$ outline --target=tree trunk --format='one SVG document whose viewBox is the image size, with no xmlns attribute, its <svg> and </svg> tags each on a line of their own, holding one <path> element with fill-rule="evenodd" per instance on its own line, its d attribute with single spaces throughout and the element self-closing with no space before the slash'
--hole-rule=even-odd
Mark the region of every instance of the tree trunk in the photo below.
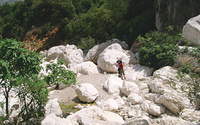
<svg viewBox="0 0 200 125">
<path fill-rule="evenodd" d="M 10 92 L 6 91 L 6 96 L 5 94 L 6 102 L 6 114 L 7 116 L 5 117 L 9 118 L 9 111 L 8 107 L 9 99 L 9 93 Z"/>
</svg>

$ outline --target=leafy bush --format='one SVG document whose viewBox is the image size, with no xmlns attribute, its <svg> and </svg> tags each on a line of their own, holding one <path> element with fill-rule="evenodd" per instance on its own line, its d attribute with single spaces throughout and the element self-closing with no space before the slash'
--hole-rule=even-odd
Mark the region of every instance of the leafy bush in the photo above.
<svg viewBox="0 0 200 125">
<path fill-rule="evenodd" d="M 95 40 L 90 37 L 91 38 L 83 38 L 81 39 L 81 43 L 80 43 L 76 46 L 81 49 L 82 51 L 83 49 L 83 53 L 86 54 L 90 49 L 96 45 Z"/>
<path fill-rule="evenodd" d="M 139 51 L 139 55 L 140 59 L 139 60 L 140 64 L 145 65 L 151 67 L 155 68 L 153 69 L 158 69 L 164 66 L 170 65 L 170 66 L 174 64 L 174 61 L 176 57 L 177 53 L 179 49 L 177 45 L 176 45 L 182 37 L 180 35 L 172 36 L 171 36 L 167 33 L 157 33 L 155 30 L 154 32 L 146 33 L 145 37 L 143 37 L 139 36 L 138 39 L 139 42 L 143 42 L 143 44 Z"/>
<path fill-rule="evenodd" d="M 50 85 L 51 84 L 57 84 L 57 85 L 61 84 L 61 83 L 66 85 L 75 84 L 76 82 L 76 74 L 74 72 L 66 70 L 66 69 L 61 65 L 65 63 L 61 60 L 60 61 L 59 59 L 58 64 L 51 62 L 51 64 L 48 64 L 46 67 L 46 71 L 50 71 L 51 73 L 48 74 L 50 75 L 45 76 L 44 79 L 45 82 Z"/>
</svg>

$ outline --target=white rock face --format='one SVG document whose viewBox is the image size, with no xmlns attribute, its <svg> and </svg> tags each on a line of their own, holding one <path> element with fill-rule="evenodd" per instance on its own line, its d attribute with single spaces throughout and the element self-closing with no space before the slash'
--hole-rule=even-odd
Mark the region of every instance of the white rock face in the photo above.
<svg viewBox="0 0 200 125">
<path fill-rule="evenodd" d="M 102 110 L 106 111 L 110 111 L 114 112 L 118 110 L 118 108 L 119 108 L 117 103 L 113 98 L 109 98 L 111 99 L 108 99 L 104 101 L 100 102 L 102 101 L 96 102 L 97 106 L 101 108 Z"/>
<path fill-rule="evenodd" d="M 47 59 L 48 61 L 57 59 L 65 50 L 65 46 L 61 45 L 59 46 L 55 46 L 50 48 L 47 53 Z"/>
<path fill-rule="evenodd" d="M 188 121 L 181 119 L 180 118 L 171 116 L 163 115 L 161 120 L 160 121 L 160 125 L 194 125 L 194 124 Z"/>
<path fill-rule="evenodd" d="M 162 79 L 164 83 L 165 82 L 168 82 L 170 79 L 172 82 L 176 82 L 180 80 L 177 78 L 178 74 L 177 75 L 178 71 L 169 66 L 166 66 L 162 68 L 158 70 L 157 70 L 153 73 L 153 77 L 156 78 Z"/>
<path fill-rule="evenodd" d="M 83 61 L 83 53 L 81 49 L 76 49 L 78 48 L 74 45 L 69 45 L 67 44 L 66 46 L 60 45 L 62 46 L 56 46 L 49 49 L 47 55 L 47 59 L 48 61 L 58 59 L 56 60 L 60 60 L 60 59 L 64 61 L 67 66 L 70 67 L 76 64 L 82 63 Z"/>
<path fill-rule="evenodd" d="M 74 125 L 70 122 L 72 121 L 64 118 L 57 117 L 54 113 L 52 113 L 48 115 L 41 123 L 41 125 Z"/>
<path fill-rule="evenodd" d="M 142 97 L 135 93 L 131 93 L 128 97 L 128 101 L 132 102 L 130 103 L 134 105 L 137 104 L 142 103 Z"/>
<path fill-rule="evenodd" d="M 200 15 L 197 16 L 192 18 L 188 20 L 184 27 L 183 28 L 183 35 L 186 41 L 187 39 L 192 45 L 199 46 L 200 44 Z"/>
<path fill-rule="evenodd" d="M 149 114 L 156 116 L 159 116 L 165 112 L 165 108 L 163 106 L 151 103 L 149 106 Z"/>
<path fill-rule="evenodd" d="M 94 74 L 98 74 L 99 73 L 99 69 L 98 69 L 97 65 L 96 65 L 92 62 L 90 61 L 86 61 L 88 62 L 83 62 L 79 64 L 75 65 L 75 72 L 78 73 L 85 75 Z"/>
<path fill-rule="evenodd" d="M 150 105 L 152 102 L 148 100 L 144 100 L 140 105 L 141 109 L 146 112 L 149 113 L 149 109 Z"/>
<path fill-rule="evenodd" d="M 103 111 L 103 110 L 96 106 L 90 106 L 92 107 L 85 108 L 79 111 L 74 114 L 67 117 L 67 119 L 72 121 L 73 125 L 79 125 L 79 123 L 77 123 L 78 118 L 79 119 L 83 119 L 87 118 L 91 119 L 104 121 L 108 122 L 112 122 L 114 125 L 114 123 L 117 124 L 124 124 L 124 121 L 122 117 L 117 114 L 116 114 L 112 112 L 107 111 Z"/>
<path fill-rule="evenodd" d="M 192 109 L 183 109 L 181 113 L 180 114 L 181 118 L 185 120 L 193 122 L 198 123 L 200 122 L 200 111 Z"/>
<path fill-rule="evenodd" d="M 153 76 L 153 80 L 150 81 L 149 86 L 152 92 L 159 94 L 160 94 L 159 101 L 157 102 L 159 102 L 169 109 L 172 112 L 176 114 L 179 114 L 182 109 L 191 107 L 190 101 L 187 97 L 187 95 L 180 91 L 178 93 L 177 90 L 173 88 L 170 84 L 173 83 L 177 85 L 179 84 L 179 81 L 176 76 L 177 76 L 177 71 L 168 66 L 166 66 L 154 72 Z M 182 84 L 184 84 L 183 82 Z"/>
<path fill-rule="evenodd" d="M 128 65 L 130 61 L 130 56 L 127 54 L 126 53 L 119 44 L 115 43 L 116 44 L 113 44 L 109 46 L 100 54 L 98 59 L 97 62 L 98 66 L 104 71 L 107 72 L 111 72 L 115 73 L 118 72 L 117 69 L 116 65 L 115 67 L 116 61 L 120 58 L 122 58 L 122 60 L 124 64 L 124 66 Z"/>
<path fill-rule="evenodd" d="M 97 63 L 97 60 L 99 56 L 104 50 L 104 49 L 113 44 L 116 43 L 120 44 L 124 49 L 127 49 L 128 48 L 128 44 L 126 42 L 118 40 L 119 39 L 115 39 L 111 40 L 107 42 L 94 46 L 93 48 L 89 50 L 85 58 L 83 59 L 86 61 L 91 61 L 95 63 Z"/>
<path fill-rule="evenodd" d="M 61 110 L 59 105 L 58 100 L 59 99 L 55 98 L 51 100 L 48 100 L 48 101 L 45 107 L 45 117 L 52 113 L 53 113 L 57 116 L 62 116 L 62 110 Z"/>
<path fill-rule="evenodd" d="M 138 94 L 139 93 L 139 89 L 136 83 L 128 81 L 125 81 L 122 87 L 121 92 L 127 96 L 131 94 L 131 93 L 135 93 Z"/>
<path fill-rule="evenodd" d="M 151 75 L 153 71 L 153 68 L 150 68 L 146 66 L 142 66 L 138 64 L 134 65 L 132 67 L 128 67 L 125 71 L 126 79 L 131 80 L 136 80 L 147 77 Z"/>
<path fill-rule="evenodd" d="M 75 90 L 78 97 L 81 101 L 86 102 L 91 102 L 95 101 L 95 99 L 99 96 L 99 92 L 98 91 L 92 84 L 88 83 L 82 83 L 84 84 L 80 84 L 76 86 L 76 90 Z"/>
<path fill-rule="evenodd" d="M 103 87 L 106 89 L 109 94 L 119 94 L 123 84 L 123 81 L 121 80 L 122 79 L 116 76 L 112 75 L 108 78 L 107 82 L 106 80 L 105 83 Z"/>
</svg>

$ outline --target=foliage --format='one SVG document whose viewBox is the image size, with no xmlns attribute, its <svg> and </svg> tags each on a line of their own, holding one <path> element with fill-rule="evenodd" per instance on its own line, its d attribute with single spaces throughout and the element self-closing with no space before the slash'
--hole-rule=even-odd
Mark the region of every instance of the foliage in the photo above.
<svg viewBox="0 0 200 125">
<path fill-rule="evenodd" d="M 72 44 L 79 44 L 81 40 L 90 37 L 95 40 L 96 43 L 104 42 L 110 39 L 117 38 L 121 40 L 125 40 L 130 46 L 132 43 L 139 34 L 144 35 L 144 33 L 149 31 L 155 29 L 155 20 L 154 18 L 155 16 L 153 4 L 153 0 L 145 0 L 141 1 L 133 0 L 71 0 L 24 0 L 24 2 L 20 1 L 13 4 L 5 4 L 0 7 L 0 18 L 2 18 L 0 21 L 0 39 L 11 38 L 17 39 L 22 41 L 27 32 L 30 30 L 33 25 L 39 29 L 38 39 L 42 39 L 42 37 L 47 37 L 52 27 L 59 27 L 58 31 L 55 35 L 57 42 L 66 42 Z"/>
<path fill-rule="evenodd" d="M 179 74 L 180 78 L 183 78 L 185 74 L 188 74 L 189 75 L 191 79 L 186 81 L 186 80 L 183 81 L 187 83 L 189 87 L 188 86 L 189 91 L 188 95 L 191 101 L 195 103 L 199 109 L 200 105 L 200 83 L 199 85 L 200 81 L 200 74 L 196 72 L 194 71 L 196 70 L 191 70 L 189 66 L 190 65 L 185 65 L 181 67 L 180 66 L 180 70 Z M 178 53 L 180 54 L 186 54 L 190 55 L 194 57 L 194 60 L 197 60 L 196 68 L 199 68 L 200 66 L 200 46 L 196 48 L 192 49 L 188 49 L 190 48 L 187 46 Z M 183 90 L 184 92 L 184 89 Z"/>
<path fill-rule="evenodd" d="M 45 107 L 47 100 L 48 102 L 48 94 L 47 85 L 45 81 L 38 77 L 40 76 L 36 75 L 33 75 L 31 76 L 19 77 L 17 80 L 18 85 L 18 89 L 21 90 L 18 92 L 18 96 L 20 99 L 20 101 L 23 105 L 21 109 L 22 110 L 19 115 L 20 117 L 21 115 L 23 119 L 23 123 L 25 121 L 27 121 L 31 118 L 35 118 L 39 121 L 36 122 L 40 123 L 40 121 L 44 115 L 44 105 Z"/>
<path fill-rule="evenodd" d="M 90 37 L 91 38 L 83 38 L 81 39 L 81 43 L 76 46 L 81 49 L 82 51 L 83 49 L 83 53 L 86 54 L 90 49 L 96 45 L 95 42 L 95 40 Z"/>
<path fill-rule="evenodd" d="M 61 60 L 59 60 L 57 64 L 52 62 L 46 66 L 46 72 L 50 71 L 52 73 L 50 73 L 46 76 L 44 76 L 44 81 L 50 85 L 51 84 L 61 84 L 61 83 L 66 85 L 75 84 L 76 82 L 76 74 L 74 72 L 66 70 L 65 67 L 64 67 L 61 65 L 65 63 Z"/>
<path fill-rule="evenodd" d="M 19 78 L 27 77 L 34 74 L 38 74 L 40 70 L 41 69 L 39 65 L 41 62 L 41 58 L 38 54 L 29 52 L 29 51 L 24 49 L 21 45 L 21 42 L 16 41 L 12 39 L 6 39 L 2 41 L 0 41 L 0 80 L 1 78 L 0 85 L 2 86 L 4 95 L 6 99 L 6 111 L 7 117 L 9 116 L 8 105 L 9 92 L 10 92 L 12 88 L 17 86 L 16 80 Z"/>
<path fill-rule="evenodd" d="M 171 36 L 167 33 L 158 33 L 154 31 L 154 32 L 147 33 L 145 36 L 145 38 L 140 38 L 139 36 L 138 40 L 143 40 L 143 44 L 139 51 L 140 63 L 140 64 L 155 68 L 156 69 L 158 69 L 164 66 L 170 65 L 170 66 L 174 64 L 174 61 L 176 57 L 177 53 L 179 49 L 177 45 L 176 45 L 179 41 L 182 38 L 178 35 L 174 36 Z"/>
</svg>

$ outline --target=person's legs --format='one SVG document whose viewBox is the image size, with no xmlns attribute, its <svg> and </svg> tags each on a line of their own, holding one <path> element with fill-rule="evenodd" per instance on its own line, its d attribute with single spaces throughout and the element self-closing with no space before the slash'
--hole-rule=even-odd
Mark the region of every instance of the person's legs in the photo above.
<svg viewBox="0 0 200 125">
<path fill-rule="evenodd" d="M 122 78 L 124 75 L 124 79 L 126 79 L 126 78 L 123 68 L 122 71 Z"/>
<path fill-rule="evenodd" d="M 123 78 L 123 69 L 120 69 L 120 76 L 122 80 Z"/>
</svg>

